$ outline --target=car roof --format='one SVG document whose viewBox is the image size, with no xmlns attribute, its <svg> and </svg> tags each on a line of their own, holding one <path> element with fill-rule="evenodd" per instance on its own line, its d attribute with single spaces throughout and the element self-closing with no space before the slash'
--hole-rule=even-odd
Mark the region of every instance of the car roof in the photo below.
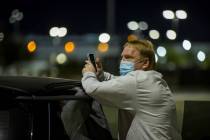
<svg viewBox="0 0 210 140">
<path fill-rule="evenodd" d="M 52 93 L 56 91 L 60 91 L 67 90 L 71 89 L 77 86 L 81 86 L 81 82 L 77 80 L 67 79 L 62 78 L 44 77 L 39 77 L 21 76 L 0 76 L 0 92 L 3 88 L 3 90 L 9 90 L 16 91 L 28 94 L 43 94 Z"/>
</svg>

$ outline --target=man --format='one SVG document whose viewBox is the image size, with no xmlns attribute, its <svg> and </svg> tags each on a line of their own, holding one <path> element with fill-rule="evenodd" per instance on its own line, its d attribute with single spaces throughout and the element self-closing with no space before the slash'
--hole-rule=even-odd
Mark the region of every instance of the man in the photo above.
<svg viewBox="0 0 210 140">
<path fill-rule="evenodd" d="M 120 109 L 119 116 L 119 140 L 180 140 L 181 137 L 177 130 L 176 125 L 176 109 L 175 102 L 173 98 L 172 94 L 166 82 L 162 78 L 161 74 L 153 70 L 155 65 L 155 57 L 152 43 L 146 40 L 140 40 L 138 41 L 132 41 L 125 44 L 121 55 L 122 59 L 120 63 L 120 75 L 122 76 L 117 77 L 110 74 L 106 72 L 100 72 L 103 74 L 96 74 L 95 70 L 91 63 L 87 61 L 82 71 L 83 75 L 82 82 L 83 87 L 87 94 L 99 101 L 100 103 L 114 106 Z M 98 64 L 99 71 L 102 71 L 102 67 Z M 96 78 L 100 76 L 100 81 Z"/>
</svg>

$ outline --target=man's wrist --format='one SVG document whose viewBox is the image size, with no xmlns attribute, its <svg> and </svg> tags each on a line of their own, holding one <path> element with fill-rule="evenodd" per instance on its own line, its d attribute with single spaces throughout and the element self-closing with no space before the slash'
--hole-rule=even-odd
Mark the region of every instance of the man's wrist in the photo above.
<svg viewBox="0 0 210 140">
<path fill-rule="evenodd" d="M 83 78 L 85 76 L 89 76 L 89 75 L 97 77 L 95 76 L 97 75 L 93 72 L 87 71 L 89 72 L 84 72 L 83 74 Z"/>
</svg>

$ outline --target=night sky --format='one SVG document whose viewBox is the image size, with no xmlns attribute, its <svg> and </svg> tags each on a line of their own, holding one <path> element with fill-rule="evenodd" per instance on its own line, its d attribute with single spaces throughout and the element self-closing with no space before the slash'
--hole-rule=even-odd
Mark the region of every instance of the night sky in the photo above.
<svg viewBox="0 0 210 140">
<path fill-rule="evenodd" d="M 64 26 L 69 29 L 69 33 L 74 34 L 99 33 L 107 31 L 106 24 L 106 18 L 107 9 L 106 0 L 60 0 L 55 1 L 49 0 L 44 0 L 40 1 L 36 0 L 9 0 L 5 1 L 1 1 L 0 8 L 0 32 L 4 32 L 6 35 L 14 31 L 13 26 L 9 22 L 9 18 L 13 9 L 19 9 L 24 15 L 22 22 L 21 20 L 19 25 L 21 34 L 37 34 L 48 35 L 49 27 L 56 26 Z M 179 33 L 178 40 L 185 38 L 195 41 L 209 41 L 210 35 L 210 9 L 207 2 L 188 0 L 183 0 L 165 1 L 157 0 L 153 1 L 145 0 L 115 0 L 115 33 L 120 35 L 129 33 L 126 23 L 131 20 L 142 21 L 146 21 L 149 25 L 149 29 L 156 29 L 160 31 L 163 37 L 167 29 L 171 29 L 171 21 L 164 19 L 162 15 L 162 11 L 166 9 L 170 9 L 174 11 L 180 9 L 186 10 L 188 14 L 188 18 L 179 22 L 178 35 Z"/>
</svg>

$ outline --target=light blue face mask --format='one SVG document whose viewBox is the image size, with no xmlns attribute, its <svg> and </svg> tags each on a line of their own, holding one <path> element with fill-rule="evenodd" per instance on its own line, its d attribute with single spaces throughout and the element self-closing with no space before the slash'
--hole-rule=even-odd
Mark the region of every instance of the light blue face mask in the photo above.
<svg viewBox="0 0 210 140">
<path fill-rule="evenodd" d="M 120 65 L 120 74 L 121 76 L 125 75 L 130 72 L 133 71 L 134 71 L 134 62 L 129 61 L 121 60 Z"/>
</svg>

